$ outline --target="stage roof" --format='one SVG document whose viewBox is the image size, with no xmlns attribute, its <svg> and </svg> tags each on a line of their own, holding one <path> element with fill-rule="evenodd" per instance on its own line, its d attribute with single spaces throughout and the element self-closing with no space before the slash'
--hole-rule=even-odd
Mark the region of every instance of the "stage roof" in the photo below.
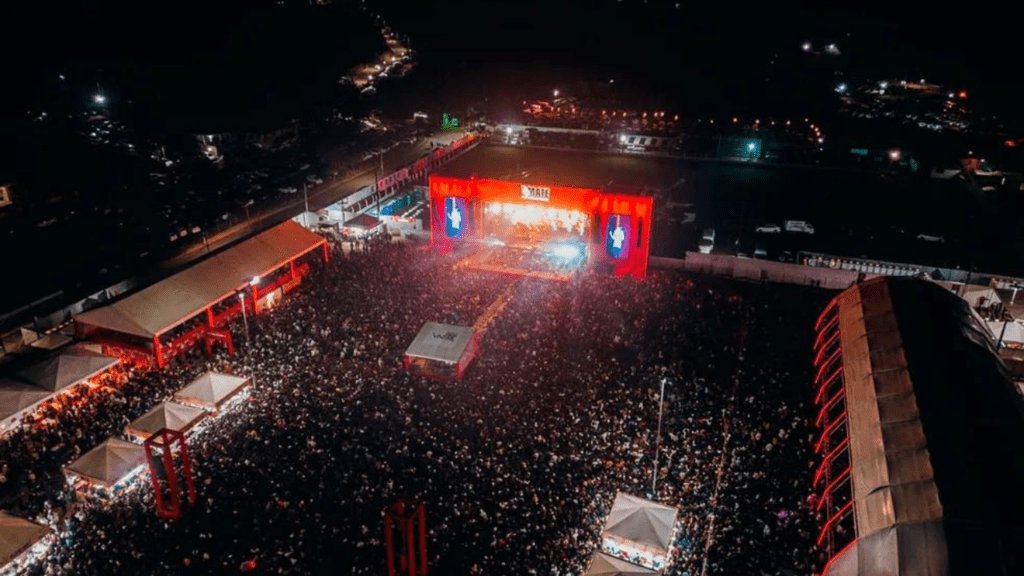
<svg viewBox="0 0 1024 576">
<path fill-rule="evenodd" d="M 660 574 L 658 572 L 600 552 L 595 553 L 590 567 L 586 576 L 643 576 Z"/>
<path fill-rule="evenodd" d="M 297 223 L 289 220 L 242 242 L 168 278 L 107 306 L 85 312 L 75 317 L 76 323 L 133 335 L 149 339 L 173 328 L 210 306 L 243 288 L 256 276 L 262 276 L 325 243 L 326 239 L 307 230 Z"/>
<path fill-rule="evenodd" d="M 369 214 L 363 213 L 356 216 L 343 223 L 345 227 L 359 228 L 366 230 L 371 230 L 381 225 L 381 220 Z"/>
<path fill-rule="evenodd" d="M 882 277 L 852 286 L 837 297 L 850 446 L 851 479 L 858 540 L 829 566 L 828 576 L 888 574 L 897 575 L 998 574 L 1008 567 L 1024 567 L 1024 434 L 1024 408 L 984 327 L 962 299 L 932 282 Z"/>
<path fill-rule="evenodd" d="M 51 530 L 46 526 L 21 518 L 0 511 L 0 569 L 45 537 Z"/>
<path fill-rule="evenodd" d="M 120 481 L 136 468 L 145 464 L 146 460 L 144 448 L 136 444 L 115 438 L 109 438 L 101 444 L 70 464 L 65 467 L 65 472 L 86 478 L 92 482 L 109 488 Z"/>
<path fill-rule="evenodd" d="M 664 552 L 670 548 L 673 536 L 677 509 L 620 492 L 617 495 L 611 511 L 605 523 L 604 533 L 627 539 Z"/>
<path fill-rule="evenodd" d="M 428 322 L 423 327 L 405 353 L 408 356 L 454 364 L 458 363 L 471 339 L 473 334 L 473 328 Z"/>
</svg>

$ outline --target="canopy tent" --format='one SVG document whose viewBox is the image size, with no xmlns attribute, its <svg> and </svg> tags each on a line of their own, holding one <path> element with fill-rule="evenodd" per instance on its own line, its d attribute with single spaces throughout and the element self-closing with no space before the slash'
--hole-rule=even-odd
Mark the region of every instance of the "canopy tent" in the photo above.
<svg viewBox="0 0 1024 576">
<path fill-rule="evenodd" d="M 108 356 L 80 347 L 71 347 L 54 357 L 18 372 L 19 377 L 40 387 L 51 392 L 55 392 L 67 387 L 77 384 L 105 371 L 111 367 L 119 363 L 119 359 Z"/>
<path fill-rule="evenodd" d="M 0 511 L 0 571 L 6 566 L 49 534 L 51 529 L 43 525 L 24 519 Z"/>
<path fill-rule="evenodd" d="M 0 433 L 3 433 L 15 427 L 19 424 L 21 416 L 29 411 L 38 404 L 50 397 L 52 393 L 35 386 L 11 380 L 0 379 Z"/>
<path fill-rule="evenodd" d="M 362 236 L 374 233 L 382 227 L 382 221 L 370 214 L 362 213 L 344 222 L 342 227 L 347 232 Z"/>
<path fill-rule="evenodd" d="M 78 476 L 100 487 L 110 488 L 122 481 L 134 471 L 144 465 L 146 461 L 145 452 L 142 446 L 126 441 L 115 438 L 109 438 L 101 444 L 88 452 L 64 468 L 65 474 L 69 476 Z"/>
<path fill-rule="evenodd" d="M 125 432 L 128 436 L 132 436 L 145 440 L 160 430 L 166 428 L 184 433 L 188 431 L 206 417 L 206 413 L 203 409 L 174 402 L 162 402 L 125 427 Z"/>
<path fill-rule="evenodd" d="M 587 574 L 589 576 L 645 576 L 658 574 L 658 572 L 600 552 L 597 552 L 594 556 Z"/>
<path fill-rule="evenodd" d="M 992 288 L 987 286 L 967 285 L 965 289 L 961 292 L 961 297 L 973 308 L 977 308 L 981 306 L 990 306 L 996 303 L 1001 303 L 1002 301 L 998 293 Z"/>
<path fill-rule="evenodd" d="M 673 539 L 677 509 L 620 492 L 617 496 L 605 524 L 604 533 L 637 543 L 664 553 L 669 550 Z"/>
<path fill-rule="evenodd" d="M 290 261 L 301 256 L 326 243 L 325 239 L 305 229 L 298 223 L 288 220 L 258 235 L 248 239 L 162 281 L 109 305 L 79 314 L 74 319 L 82 327 L 100 328 L 150 339 L 172 329 L 212 305 L 246 287 L 253 277 L 266 275 Z"/>
<path fill-rule="evenodd" d="M 72 342 L 73 339 L 67 335 L 55 332 L 56 333 L 47 334 L 29 344 L 31 347 L 49 350 L 55 350 L 64 346 Z"/>
<path fill-rule="evenodd" d="M 993 336 L 997 341 L 1001 340 L 1003 346 L 1011 345 L 1018 347 L 1024 344 L 1024 323 L 1014 320 L 1005 322 L 999 321 L 987 321 L 986 323 Z"/>
<path fill-rule="evenodd" d="M 932 283 L 909 279 L 879 278 L 856 284 L 836 297 L 849 446 L 850 480 L 857 540 L 831 561 L 824 573 L 828 576 L 892 575 L 897 576 L 940 576 L 950 574 L 997 573 L 1024 560 L 1024 521 L 1019 513 L 1024 506 L 1019 484 L 1024 480 L 1024 446 L 1016 440 L 1024 437 L 1020 402 L 985 327 L 965 301 Z"/>
<path fill-rule="evenodd" d="M 405 353 L 408 357 L 420 358 L 453 364 L 458 363 L 470 342 L 473 336 L 473 329 L 469 327 L 457 326 L 428 322 L 423 327 Z"/>
<path fill-rule="evenodd" d="M 191 383 L 174 394 L 175 401 L 191 406 L 195 406 L 213 412 L 217 412 L 236 395 L 252 384 L 252 380 L 249 378 L 209 372 L 200 376 Z"/>
</svg>

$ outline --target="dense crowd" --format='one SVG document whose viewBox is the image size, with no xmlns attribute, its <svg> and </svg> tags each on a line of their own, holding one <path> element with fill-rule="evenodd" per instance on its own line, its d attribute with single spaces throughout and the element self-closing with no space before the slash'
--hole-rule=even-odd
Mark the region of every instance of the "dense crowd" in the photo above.
<svg viewBox="0 0 1024 576">
<path fill-rule="evenodd" d="M 813 321 L 829 294 L 809 288 L 748 284 L 653 270 L 644 282 L 588 274 L 566 283 L 453 269 L 454 259 L 408 245 L 376 242 L 324 264 L 275 310 L 250 319 L 251 346 L 240 327 L 234 327 L 238 355 L 208 359 L 195 352 L 161 373 L 137 376 L 86 416 L 57 414 L 54 435 L 4 442 L 3 455 L 14 453 L 7 483 L 21 513 L 48 517 L 62 532 L 47 558 L 31 574 L 228 574 L 250 569 L 267 574 L 380 574 L 384 566 L 382 509 L 402 495 L 426 502 L 430 569 L 435 574 L 581 574 L 586 570 L 616 490 L 651 497 L 659 386 L 666 381 L 657 500 L 679 507 L 679 528 L 668 574 L 810 574 L 821 558 L 813 548 L 814 520 L 807 505 L 811 481 L 809 373 Z M 106 506 L 72 506 L 62 484 L 50 477 L 62 465 L 207 368 L 255 375 L 251 400 L 221 417 L 190 441 L 200 498 L 177 522 L 155 516 L 152 492 L 146 485 Z M 426 321 L 471 325 L 499 298 L 509 298 L 482 334 L 480 357 L 460 383 L 411 378 L 402 368 L 402 353 Z M 49 469 L 48 481 L 25 482 L 29 469 Z"/>
</svg>

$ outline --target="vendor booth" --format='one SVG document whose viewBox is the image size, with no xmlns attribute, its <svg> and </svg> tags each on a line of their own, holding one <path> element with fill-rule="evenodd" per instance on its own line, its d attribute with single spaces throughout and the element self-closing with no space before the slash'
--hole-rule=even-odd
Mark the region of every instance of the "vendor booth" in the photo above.
<svg viewBox="0 0 1024 576">
<path fill-rule="evenodd" d="M 145 469 L 146 461 L 143 447 L 133 443 L 115 438 L 109 438 L 103 443 L 70 464 L 64 467 L 65 475 L 80 499 L 91 497 L 105 500 L 117 495 L 129 486 L 132 480 Z"/>
<path fill-rule="evenodd" d="M 406 369 L 414 374 L 445 380 L 459 380 L 476 355 L 478 346 L 476 333 L 473 328 L 428 322 L 421 330 L 405 353 L 404 361 Z"/>
<path fill-rule="evenodd" d="M 659 574 L 658 572 L 600 552 L 595 554 L 586 576 L 646 576 Z"/>
<path fill-rule="evenodd" d="M 0 511 L 0 576 L 5 576 L 19 573 L 27 562 L 44 555 L 47 547 L 52 539 L 50 529 L 44 525 L 11 515 Z"/>
<path fill-rule="evenodd" d="M 359 238 L 366 238 L 383 231 L 383 222 L 377 218 L 369 214 L 363 213 L 355 216 L 344 223 L 341 230 L 342 234 L 352 237 Z"/>
<path fill-rule="evenodd" d="M 35 386 L 11 380 L 0 379 L 0 437 L 16 429 L 24 416 L 30 413 L 41 403 L 52 395 L 52 393 Z"/>
<path fill-rule="evenodd" d="M 139 418 L 124 427 L 127 436 L 139 442 L 143 442 L 153 434 L 164 428 L 184 433 L 188 433 L 208 415 L 202 408 L 172 402 L 164 402 L 159 404 Z"/>
<path fill-rule="evenodd" d="M 620 492 L 616 497 L 613 507 L 606 520 L 602 536 L 602 552 L 607 555 L 651 570 L 662 571 L 670 558 L 669 553 L 675 534 L 676 509 Z"/>
<path fill-rule="evenodd" d="M 252 386 L 252 379 L 243 377 L 211 372 L 204 374 L 174 394 L 174 400 L 179 403 L 203 409 L 215 416 L 226 410 L 245 397 L 244 393 Z"/>
</svg>

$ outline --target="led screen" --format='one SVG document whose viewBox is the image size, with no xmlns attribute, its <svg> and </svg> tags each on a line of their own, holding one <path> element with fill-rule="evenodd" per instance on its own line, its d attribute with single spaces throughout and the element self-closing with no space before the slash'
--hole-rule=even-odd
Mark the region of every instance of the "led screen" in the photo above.
<svg viewBox="0 0 1024 576">
<path fill-rule="evenodd" d="M 467 222 L 466 199 L 458 197 L 445 197 L 444 204 L 444 214 L 446 235 L 450 238 L 464 238 Z"/>
<path fill-rule="evenodd" d="M 626 215 L 611 214 L 609 217 L 606 239 L 607 253 L 610 257 L 617 258 L 627 258 L 629 253 L 629 247 L 631 236 L 631 226 L 630 217 Z"/>
</svg>

